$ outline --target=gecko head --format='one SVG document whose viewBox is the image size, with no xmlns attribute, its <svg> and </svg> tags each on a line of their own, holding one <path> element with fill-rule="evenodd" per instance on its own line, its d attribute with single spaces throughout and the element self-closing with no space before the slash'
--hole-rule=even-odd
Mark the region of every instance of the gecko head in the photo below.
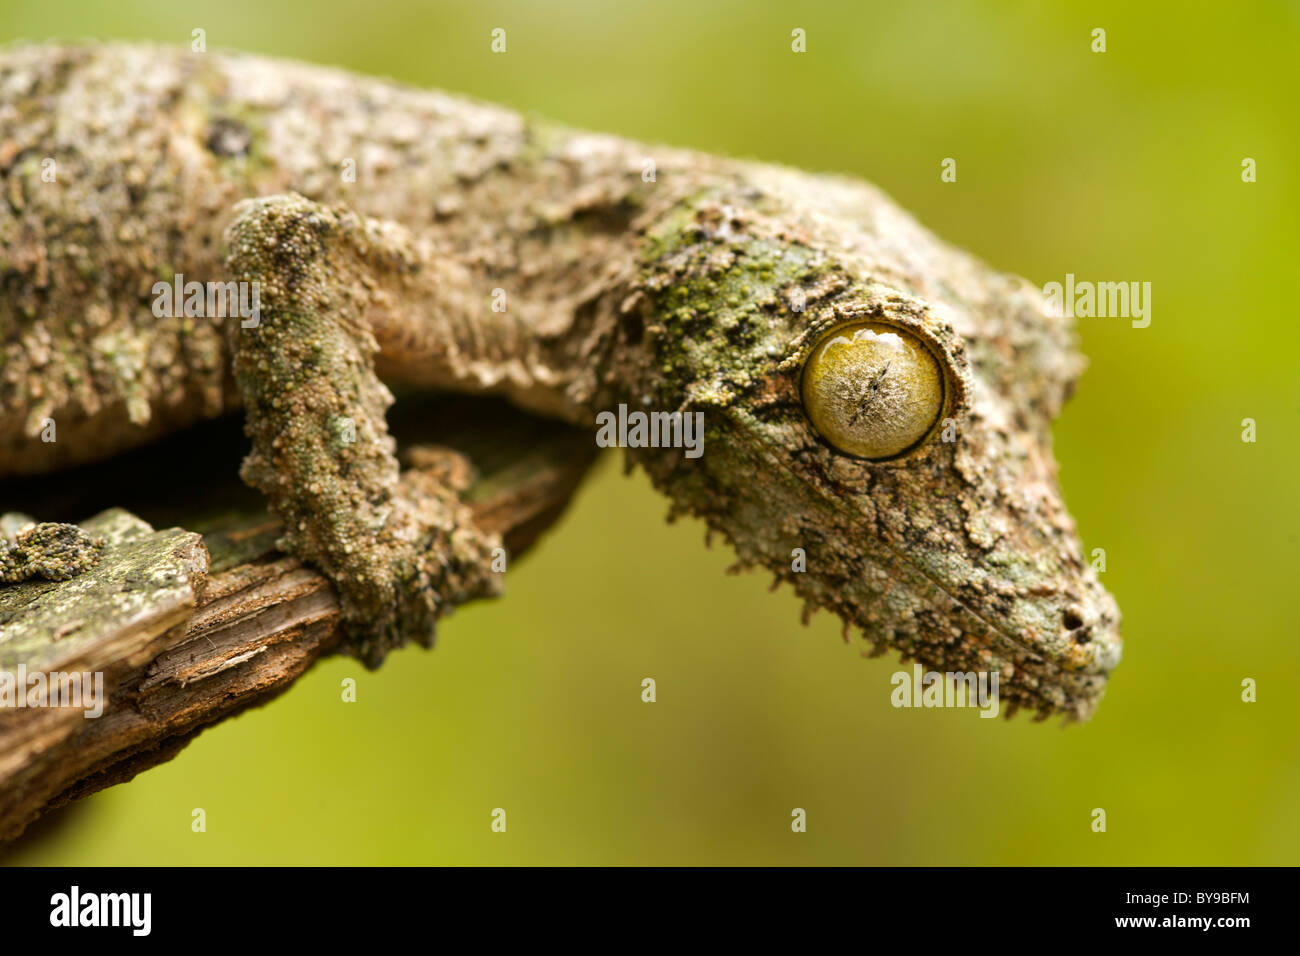
<svg viewBox="0 0 1300 956">
<path fill-rule="evenodd" d="M 816 604 L 833 608 L 877 647 L 894 646 L 938 670 L 997 672 L 1006 703 L 1083 718 L 1091 713 L 1120 654 L 1118 609 L 1084 555 L 1058 485 L 1049 427 L 1080 363 L 1053 363 L 1048 356 L 1071 356 L 1041 331 L 1021 355 L 981 334 L 980 324 L 966 321 L 967 335 L 958 334 L 956 313 L 896 292 L 874 290 L 858 303 L 808 325 L 770 386 L 797 391 L 801 421 L 789 415 L 767 443 L 802 475 L 803 497 L 818 501 L 834 534 L 816 544 L 829 558 L 827 573 L 799 589 Z M 753 436 L 772 427 L 757 415 L 746 426 Z"/>
<path fill-rule="evenodd" d="M 1086 560 L 1057 483 L 1049 429 L 1082 366 L 1070 328 L 1042 308 L 1041 296 L 1027 284 L 984 270 L 977 298 L 943 286 L 947 301 L 899 291 L 841 263 L 830 266 L 785 240 L 762 269 L 763 244 L 734 227 L 725 243 L 705 234 L 671 266 L 672 284 L 656 304 L 645 332 L 678 343 L 657 349 L 656 362 L 668 355 L 694 372 L 680 407 L 702 411 L 706 437 L 701 458 L 693 462 L 660 454 L 640 456 L 654 480 L 674 498 L 676 510 L 699 514 L 733 543 L 743 566 L 765 566 L 796 589 L 810 609 L 827 609 L 843 619 L 846 634 L 859 633 L 874 656 L 891 648 L 937 672 L 997 674 L 999 698 L 1008 714 L 1021 707 L 1081 720 L 1091 714 L 1120 655 L 1119 610 Z M 670 325 L 687 314 L 673 301 L 724 303 L 683 348 Z M 743 280 L 749 299 L 728 295 Z M 733 278 L 743 255 L 750 265 Z"/>
</svg>

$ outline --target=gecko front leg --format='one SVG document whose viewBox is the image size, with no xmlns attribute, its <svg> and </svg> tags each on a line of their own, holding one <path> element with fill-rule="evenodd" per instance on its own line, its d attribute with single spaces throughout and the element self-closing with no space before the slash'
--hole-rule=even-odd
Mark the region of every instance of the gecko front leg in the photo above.
<svg viewBox="0 0 1300 956">
<path fill-rule="evenodd" d="M 227 235 L 230 270 L 237 281 L 257 283 L 260 315 L 231 326 L 232 351 L 253 447 L 242 468 L 243 479 L 266 495 L 285 528 L 281 546 L 326 573 L 339 593 L 353 652 L 372 667 L 409 638 L 429 645 L 436 618 L 459 603 L 500 592 L 499 576 L 490 571 L 491 556 L 500 539 L 480 533 L 456 493 L 418 470 L 402 475 L 384 416 L 394 397 L 374 372 L 377 354 L 396 354 L 421 331 L 416 327 L 436 291 L 436 256 L 404 228 L 290 195 L 241 202 Z"/>
</svg>

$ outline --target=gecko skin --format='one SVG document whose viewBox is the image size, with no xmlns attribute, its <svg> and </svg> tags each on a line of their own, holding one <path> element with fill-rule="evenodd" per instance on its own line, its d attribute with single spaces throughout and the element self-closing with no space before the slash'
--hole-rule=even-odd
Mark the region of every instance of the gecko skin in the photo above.
<svg viewBox="0 0 1300 956">
<path fill-rule="evenodd" d="M 0 474 L 35 473 L 101 458 L 240 407 L 253 445 L 241 475 L 264 493 L 286 529 L 281 545 L 330 576 L 341 598 L 351 650 L 372 665 L 409 638 L 427 642 L 439 613 L 500 586 L 489 568 L 496 539 L 479 531 L 453 491 L 420 469 L 400 470 L 384 419 L 394 385 L 503 396 L 524 409 L 590 427 L 603 410 L 703 413 L 703 456 L 657 446 L 627 450 L 679 513 L 698 515 L 733 544 L 742 566 L 764 566 L 815 608 L 835 612 L 874 655 L 890 648 L 941 671 L 995 671 L 1005 705 L 1087 718 L 1120 656 L 1117 607 L 1086 562 L 1058 488 L 1049 427 L 1083 368 L 1070 321 L 1049 314 L 1038 290 L 940 242 L 874 188 L 859 181 L 689 153 L 561 128 L 488 105 L 308 65 L 144 46 L 18 46 L 0 55 Z M 261 315 L 248 328 L 239 316 L 155 315 L 156 285 L 181 273 L 186 281 L 258 283 Z M 57 442 L 40 440 L 48 421 L 57 424 Z"/>
</svg>

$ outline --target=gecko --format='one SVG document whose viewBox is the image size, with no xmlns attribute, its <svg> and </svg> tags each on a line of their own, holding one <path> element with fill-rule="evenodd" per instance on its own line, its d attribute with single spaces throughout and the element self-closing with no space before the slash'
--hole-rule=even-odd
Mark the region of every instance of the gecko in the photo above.
<svg viewBox="0 0 1300 956">
<path fill-rule="evenodd" d="M 501 540 L 480 530 L 454 490 L 426 470 L 401 468 L 384 418 L 398 388 L 500 396 L 524 410 L 586 427 L 615 410 L 663 424 L 698 416 L 703 453 L 688 456 L 671 441 L 627 441 L 626 455 L 670 501 L 670 516 L 694 515 L 732 544 L 740 568 L 762 568 L 793 587 L 808 613 L 831 611 L 867 657 L 894 651 L 940 671 L 997 673 L 1004 710 L 1088 719 L 1121 655 L 1118 606 L 1087 561 L 1058 484 L 1050 427 L 1085 367 L 1073 321 L 1049 310 L 1039 289 L 939 240 L 874 186 L 844 175 L 809 172 L 584 132 L 474 100 L 327 68 L 236 53 L 198 53 L 154 45 L 92 44 L 10 46 L 0 57 L 0 477 L 94 462 L 216 416 L 242 412 L 251 448 L 240 472 L 284 525 L 279 547 L 326 574 L 339 595 L 348 650 L 371 667 L 408 640 L 428 644 L 437 618 L 461 602 L 501 591 L 490 561 Z M 73 575 L 98 560 L 98 543 L 75 526 L 42 523 L 0 543 L 0 581 Z M 223 308 L 249 291 L 256 309 Z"/>
</svg>

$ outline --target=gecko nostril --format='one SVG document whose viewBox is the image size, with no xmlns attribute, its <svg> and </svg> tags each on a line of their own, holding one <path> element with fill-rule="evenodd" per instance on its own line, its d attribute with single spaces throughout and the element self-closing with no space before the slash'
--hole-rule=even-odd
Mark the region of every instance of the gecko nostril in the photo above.
<svg viewBox="0 0 1300 956">
<path fill-rule="evenodd" d="M 1063 624 L 1066 630 L 1071 631 L 1075 630 L 1083 626 L 1084 622 L 1083 617 L 1076 609 L 1070 608 L 1064 611 L 1063 618 Z"/>
<path fill-rule="evenodd" d="M 621 322 L 625 338 L 629 344 L 636 345 L 642 341 L 644 330 L 642 318 L 634 312 L 626 314 L 622 317 Z"/>
</svg>

